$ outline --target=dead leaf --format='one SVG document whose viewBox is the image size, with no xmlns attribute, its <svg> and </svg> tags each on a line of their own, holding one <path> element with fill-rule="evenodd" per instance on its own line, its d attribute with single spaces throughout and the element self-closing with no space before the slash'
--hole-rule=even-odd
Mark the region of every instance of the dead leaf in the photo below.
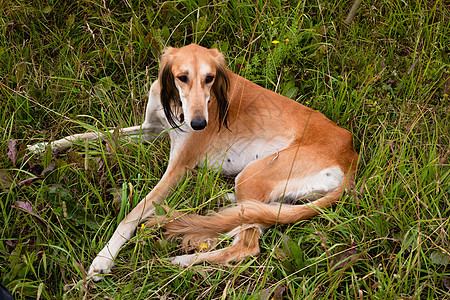
<svg viewBox="0 0 450 300">
<path fill-rule="evenodd" d="M 42 171 L 41 176 L 45 176 L 46 174 L 47 173 L 53 171 L 55 169 L 56 165 L 55 161 L 53 161 Z"/>
<path fill-rule="evenodd" d="M 416 59 L 413 63 L 409 69 L 407 73 L 409 75 L 412 73 L 415 68 L 417 64 L 420 60 L 420 57 Z"/>
<path fill-rule="evenodd" d="M 356 243 L 352 243 L 350 248 L 342 252 L 334 259 L 330 262 L 331 267 L 340 268 L 347 267 L 353 262 L 359 259 L 358 252 L 358 247 Z"/>
<path fill-rule="evenodd" d="M 450 276 L 445 276 L 447 277 L 444 277 L 442 281 L 443 281 L 443 284 L 448 291 L 450 291 Z"/>
<path fill-rule="evenodd" d="M 33 208 L 30 202 L 26 201 L 16 201 L 13 206 L 13 207 L 22 209 L 23 210 L 32 214 L 35 214 L 33 210 Z"/>
<path fill-rule="evenodd" d="M 14 166 L 15 166 L 17 159 L 17 151 L 16 147 L 17 143 L 17 140 L 13 139 L 9 139 L 8 142 L 8 150 L 7 155 L 11 161 Z"/>
<path fill-rule="evenodd" d="M 37 180 L 41 179 L 41 177 L 34 177 L 27 179 L 20 182 L 19 182 L 17 186 L 20 188 L 24 186 L 29 186 L 34 182 Z"/>
<path fill-rule="evenodd" d="M 71 163 L 74 163 L 76 166 L 84 168 L 84 159 L 82 156 L 78 154 L 74 151 L 69 151 L 67 155 L 69 159 L 68 161 Z"/>
<path fill-rule="evenodd" d="M 284 293 L 286 289 L 284 286 L 278 285 L 280 286 L 277 286 L 274 292 L 272 299 L 275 300 L 282 300 L 283 298 L 283 293 Z"/>
<path fill-rule="evenodd" d="M 11 240 L 7 240 L 6 243 L 7 245 L 13 248 L 15 248 L 15 247 L 17 244 L 17 242 Z"/>
<path fill-rule="evenodd" d="M 97 165 L 97 172 L 100 172 L 104 166 L 104 162 L 102 158 L 98 157 L 99 158 L 93 158 L 94 163 Z"/>
<path fill-rule="evenodd" d="M 30 164 L 28 170 L 31 173 L 37 176 L 42 173 L 43 167 L 40 163 L 35 162 L 35 163 Z"/>
<path fill-rule="evenodd" d="M 118 210 L 120 209 L 122 200 L 122 189 L 120 188 L 110 188 L 106 190 L 113 196 L 113 198 L 112 203 L 115 209 Z"/>
<path fill-rule="evenodd" d="M 46 222 L 35 212 L 33 207 L 31 203 L 27 201 L 16 201 L 11 207 L 21 210 L 30 214 L 34 216 L 39 219 L 42 223 L 46 224 Z"/>
<path fill-rule="evenodd" d="M 265 300 L 282 300 L 283 298 L 283 294 L 287 288 L 282 285 L 278 285 L 274 290 L 273 287 L 262 290 L 264 291 L 259 292 L 258 299 Z"/>
</svg>

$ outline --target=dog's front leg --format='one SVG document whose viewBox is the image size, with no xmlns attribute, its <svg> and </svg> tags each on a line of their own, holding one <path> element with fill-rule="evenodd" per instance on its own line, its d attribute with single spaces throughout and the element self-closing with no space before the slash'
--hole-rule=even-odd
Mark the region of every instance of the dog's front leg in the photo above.
<svg viewBox="0 0 450 300">
<path fill-rule="evenodd" d="M 113 265 L 113 261 L 122 246 L 131 238 L 140 222 L 152 215 L 154 212 L 155 208 L 153 203 L 161 203 L 176 185 L 180 177 L 186 173 L 186 167 L 173 167 L 169 164 L 168 168 L 161 180 L 154 188 L 121 222 L 111 238 L 102 250 L 101 250 L 93 261 L 88 272 L 88 276 L 92 276 L 94 281 L 99 281 L 101 278 L 100 274 L 104 274 L 109 272 Z"/>
</svg>

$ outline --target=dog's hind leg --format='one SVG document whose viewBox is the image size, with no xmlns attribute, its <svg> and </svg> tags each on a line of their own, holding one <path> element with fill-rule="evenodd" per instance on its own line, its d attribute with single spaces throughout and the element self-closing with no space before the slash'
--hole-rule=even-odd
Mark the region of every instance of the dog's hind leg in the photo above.
<svg viewBox="0 0 450 300">
<path fill-rule="evenodd" d="M 172 262 L 181 266 L 186 266 L 205 261 L 224 264 L 242 259 L 250 255 L 256 255 L 259 251 L 258 241 L 259 233 L 255 228 L 261 228 L 277 224 L 284 224 L 293 223 L 317 215 L 321 209 L 328 207 L 338 200 L 346 183 L 353 180 L 345 174 L 346 168 L 327 156 L 327 149 L 315 149 L 308 146 L 299 147 L 295 145 L 251 163 L 236 177 L 236 187 L 237 205 L 228 208 L 214 215 L 202 217 L 197 215 L 176 218 L 166 225 L 166 233 L 172 236 L 182 236 L 185 240 L 193 237 L 192 232 L 197 233 L 194 240 L 199 240 L 198 236 L 225 233 L 229 231 L 243 230 L 236 237 L 235 242 L 230 247 L 205 253 L 179 256 L 171 259 Z M 311 199 L 318 199 L 303 205 L 289 205 L 289 199 L 304 198 Z M 319 155 L 323 160 L 316 159 Z"/>
<path fill-rule="evenodd" d="M 260 253 L 259 240 L 262 226 L 254 224 L 250 225 L 244 225 L 236 228 L 226 235 L 230 237 L 234 236 L 233 243 L 227 248 L 201 253 L 177 256 L 170 258 L 171 263 L 178 265 L 182 267 L 187 267 L 194 264 L 199 264 L 205 261 L 212 263 L 225 264 L 236 261 L 240 261 L 250 256 L 255 256 Z"/>
</svg>

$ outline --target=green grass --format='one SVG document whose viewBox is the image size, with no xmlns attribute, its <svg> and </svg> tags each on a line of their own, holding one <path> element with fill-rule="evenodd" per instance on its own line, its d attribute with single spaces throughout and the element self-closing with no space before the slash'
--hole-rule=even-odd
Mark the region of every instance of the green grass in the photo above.
<svg viewBox="0 0 450 300">
<path fill-rule="evenodd" d="M 0 280 L 19 299 L 262 299 L 450 299 L 450 170 L 449 166 L 450 124 L 450 10 L 443 1 L 363 1 L 351 25 L 343 23 L 353 1 L 242 1 L 67 1 L 37 0 L 29 2 L 13 0 L 2 2 L 0 13 L 0 174 Z M 158 182 L 167 164 L 169 144 L 167 140 L 148 145 L 111 135 L 105 143 L 79 143 L 67 151 L 41 156 L 27 154 L 25 146 L 89 130 L 131 126 L 142 122 L 148 88 L 158 74 L 158 56 L 165 45 L 182 46 L 191 42 L 220 49 L 227 56 L 229 68 L 255 82 L 323 112 L 332 120 L 353 133 L 355 146 L 360 155 L 356 190 L 342 198 L 338 205 L 316 218 L 267 230 L 261 239 L 262 255 L 231 266 L 203 265 L 182 269 L 168 263 L 168 257 L 182 253 L 178 243 L 168 243 L 159 229 L 139 229 L 136 236 L 119 252 L 113 272 L 98 283 L 84 283 L 86 270 L 94 257 L 110 237 L 121 218 Z M 165 202 L 172 207 L 204 213 L 227 204 L 222 196 L 232 187 L 233 180 L 218 177 L 214 171 L 199 169 L 186 178 Z M 8 156 L 8 144 L 17 140 L 15 160 Z M 18 200 L 32 205 L 34 213 L 18 209 Z"/>
</svg>

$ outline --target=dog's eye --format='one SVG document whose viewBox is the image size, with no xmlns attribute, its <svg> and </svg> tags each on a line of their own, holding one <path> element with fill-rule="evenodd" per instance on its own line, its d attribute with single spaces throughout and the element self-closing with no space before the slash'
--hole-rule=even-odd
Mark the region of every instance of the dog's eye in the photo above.
<svg viewBox="0 0 450 300">
<path fill-rule="evenodd" d="M 214 79 L 214 77 L 210 75 L 211 76 L 207 76 L 205 81 L 207 84 L 211 83 Z"/>
<path fill-rule="evenodd" d="M 188 79 L 187 76 L 183 75 L 181 76 L 176 77 L 179 78 L 177 79 L 184 83 L 186 83 Z"/>
</svg>

